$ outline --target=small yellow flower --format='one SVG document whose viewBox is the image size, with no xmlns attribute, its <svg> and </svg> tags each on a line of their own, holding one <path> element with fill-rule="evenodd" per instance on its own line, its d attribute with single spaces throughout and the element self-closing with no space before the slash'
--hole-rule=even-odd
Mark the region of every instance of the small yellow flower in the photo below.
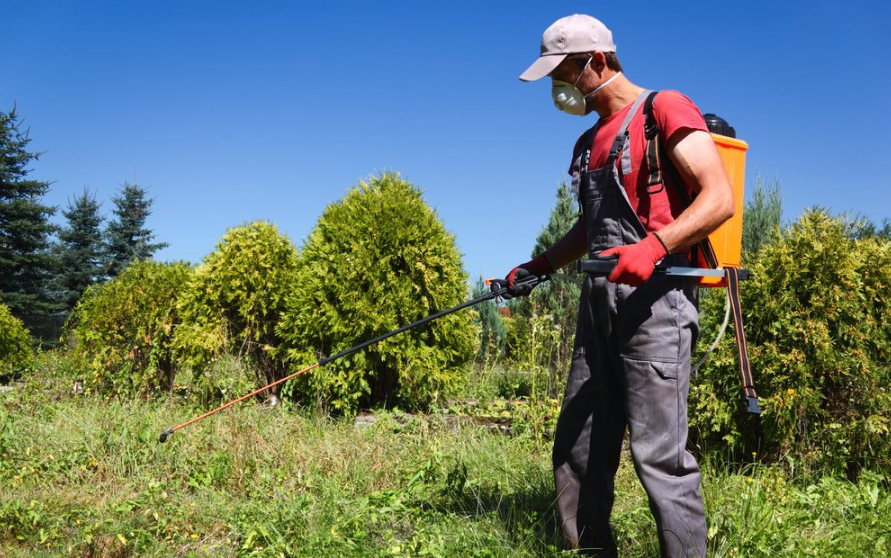
<svg viewBox="0 0 891 558">
<path fill-rule="evenodd" d="M 787 389 L 787 394 L 792 395 L 796 394 L 795 393 L 795 390 L 791 388 Z"/>
</svg>

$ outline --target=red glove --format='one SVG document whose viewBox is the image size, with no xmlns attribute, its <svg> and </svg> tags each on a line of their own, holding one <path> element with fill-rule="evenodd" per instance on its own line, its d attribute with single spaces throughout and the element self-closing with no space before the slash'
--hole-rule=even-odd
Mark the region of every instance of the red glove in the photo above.
<svg viewBox="0 0 891 558">
<path fill-rule="evenodd" d="M 609 281 L 637 286 L 643 283 L 653 274 L 656 263 L 669 254 L 667 249 L 654 232 L 635 244 L 616 247 L 605 250 L 600 253 L 601 258 L 617 254 L 618 260 L 616 267 L 608 277 Z"/>
<path fill-rule="evenodd" d="M 513 268 L 507 276 L 508 286 L 510 290 L 508 296 L 503 297 L 508 299 L 517 296 L 526 296 L 531 293 L 533 287 L 523 286 L 517 287 L 515 282 L 531 275 L 543 276 L 552 274 L 555 271 L 543 253 L 530 261 Z"/>
</svg>

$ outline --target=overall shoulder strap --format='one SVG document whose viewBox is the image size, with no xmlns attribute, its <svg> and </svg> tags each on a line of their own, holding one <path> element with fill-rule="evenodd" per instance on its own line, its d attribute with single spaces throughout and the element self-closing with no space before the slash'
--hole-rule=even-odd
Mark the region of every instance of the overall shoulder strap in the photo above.
<svg viewBox="0 0 891 558">
<path fill-rule="evenodd" d="M 619 154 L 622 150 L 626 143 L 627 133 L 627 129 L 633 117 L 638 111 L 640 107 L 646 100 L 646 95 L 651 92 L 645 90 L 634 102 L 625 117 L 613 141 L 609 154 L 608 164 L 614 164 Z M 589 165 L 593 137 L 598 127 L 598 123 L 587 130 L 582 136 L 579 141 L 581 148 L 581 169 L 587 169 Z"/>
<path fill-rule="evenodd" d="M 628 131 L 628 126 L 640 108 L 645 102 L 649 94 L 654 93 L 644 89 L 631 106 L 624 119 L 619 129 L 611 147 L 609 157 L 609 164 L 614 164 L 620 151 L 624 148 L 627 143 Z"/>
</svg>

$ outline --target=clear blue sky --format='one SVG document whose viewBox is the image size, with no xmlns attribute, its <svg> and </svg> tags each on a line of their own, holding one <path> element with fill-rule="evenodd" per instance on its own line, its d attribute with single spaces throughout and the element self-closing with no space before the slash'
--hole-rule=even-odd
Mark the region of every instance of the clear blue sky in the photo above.
<svg viewBox="0 0 891 558">
<path fill-rule="evenodd" d="M 54 182 L 45 202 L 62 207 L 88 187 L 111 213 L 111 198 L 125 181 L 145 187 L 156 201 L 148 225 L 169 246 L 157 258 L 201 262 L 228 228 L 257 219 L 270 220 L 300 246 L 324 209 L 359 181 L 382 171 L 397 171 L 418 186 L 456 239 L 470 277 L 500 276 L 527 259 L 552 207 L 576 137 L 595 120 L 562 114 L 551 105 L 549 80 L 526 84 L 516 78 L 537 57 L 541 32 L 557 18 L 576 12 L 594 15 L 611 27 L 627 77 L 642 87 L 682 90 L 704 111 L 722 115 L 748 144 L 747 187 L 759 176 L 781 182 L 787 221 L 814 204 L 879 220 L 891 216 L 888 166 L 891 161 L 891 32 L 891 9 L 885 1 L 616 2 L 463 0 L 428 2 L 412 0 L 366 2 L 228 1 L 0 0 L 0 111 L 16 107 L 30 129 L 31 149 L 45 153 L 32 167 L 31 178 Z"/>
</svg>

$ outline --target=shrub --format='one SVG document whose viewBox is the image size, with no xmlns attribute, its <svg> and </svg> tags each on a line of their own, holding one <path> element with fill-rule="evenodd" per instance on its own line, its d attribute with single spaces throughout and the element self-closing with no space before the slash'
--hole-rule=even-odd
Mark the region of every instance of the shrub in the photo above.
<svg viewBox="0 0 891 558">
<path fill-rule="evenodd" d="M 178 329 L 176 341 L 183 363 L 193 368 L 193 373 L 199 378 L 213 360 L 223 355 L 245 358 L 261 386 L 282 378 L 287 367 L 275 351 L 282 342 L 276 330 L 284 304 L 284 298 L 292 288 L 298 261 L 297 248 L 269 222 L 256 221 L 228 230 L 215 249 L 195 271 L 180 303 L 183 325 Z"/>
<path fill-rule="evenodd" d="M 32 356 L 29 332 L 18 318 L 14 317 L 6 305 L 0 302 L 0 377 L 16 373 L 16 369 L 30 360 Z"/>
<path fill-rule="evenodd" d="M 297 285 L 289 298 L 280 333 L 289 343 L 289 357 L 297 364 L 312 363 L 459 303 L 467 297 L 468 285 L 452 235 L 447 232 L 435 213 L 423 202 L 420 190 L 391 172 L 359 184 L 342 200 L 327 207 L 303 248 Z M 294 395 L 336 412 L 352 413 L 362 406 L 397 404 L 420 408 L 455 389 L 465 375 L 463 367 L 472 358 L 474 333 L 469 312 L 456 312 L 315 370 L 311 376 L 299 377 L 292 387 Z"/>
<path fill-rule="evenodd" d="M 859 224 L 817 209 L 809 210 L 776 241 L 764 247 L 752 259 L 754 277 L 740 286 L 751 361 L 763 411 L 758 422 L 739 410 L 740 390 L 732 336 L 728 334 L 695 383 L 691 399 L 693 424 L 701 442 L 713 448 L 727 446 L 740 455 L 757 450 L 762 458 L 823 473 L 839 473 L 854 476 L 863 468 L 891 472 L 889 434 L 891 423 L 891 300 L 886 295 L 891 279 L 891 242 L 878 238 L 858 238 Z M 723 316 L 721 297 L 708 297 L 704 306 L 704 331 L 714 331 L 717 315 Z"/>
<path fill-rule="evenodd" d="M 103 285 L 90 287 L 77 304 L 66 326 L 69 343 L 74 343 L 75 356 L 83 359 L 93 377 L 86 379 L 86 386 L 110 394 L 129 395 L 139 393 L 144 394 L 172 388 L 176 371 L 172 342 L 175 327 L 178 321 L 176 307 L 177 300 L 191 272 L 190 265 L 183 263 L 160 263 L 149 260 L 141 260 L 133 263 L 114 279 Z"/>
</svg>

